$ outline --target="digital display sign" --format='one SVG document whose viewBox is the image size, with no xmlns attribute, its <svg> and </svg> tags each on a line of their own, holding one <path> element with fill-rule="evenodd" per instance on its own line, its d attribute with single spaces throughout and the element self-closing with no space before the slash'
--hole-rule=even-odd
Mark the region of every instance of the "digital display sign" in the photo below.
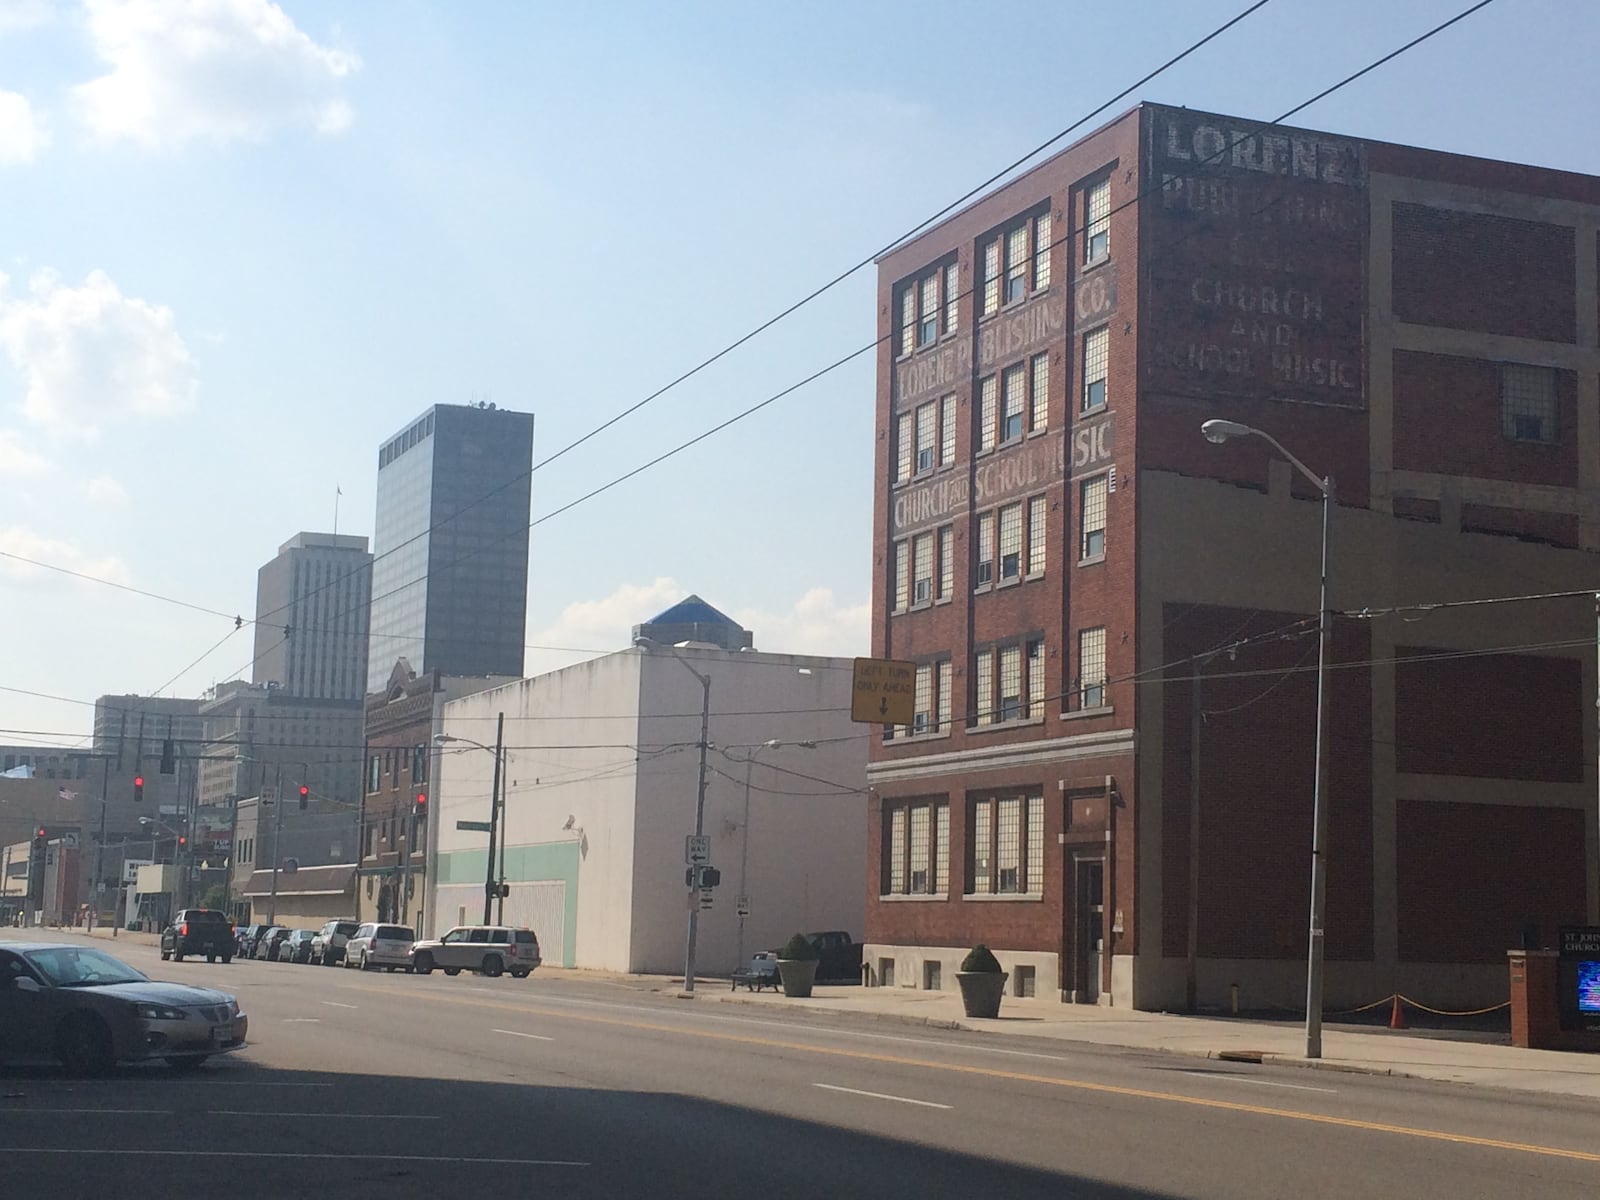
<svg viewBox="0 0 1600 1200">
<path fill-rule="evenodd" d="M 1580 1013 L 1600 1015 L 1600 960 L 1578 961 L 1576 975 L 1577 1008 Z"/>
</svg>

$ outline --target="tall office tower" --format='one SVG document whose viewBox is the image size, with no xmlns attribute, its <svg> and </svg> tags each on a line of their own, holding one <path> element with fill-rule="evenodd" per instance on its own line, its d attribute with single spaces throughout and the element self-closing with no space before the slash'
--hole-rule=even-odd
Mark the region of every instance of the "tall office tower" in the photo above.
<svg viewBox="0 0 1600 1200">
<path fill-rule="evenodd" d="M 365 694 L 372 559 L 366 537 L 302 532 L 280 546 L 277 556 L 261 567 L 258 576 L 253 684 L 278 684 L 288 696 L 324 700 L 363 701 Z"/>
<path fill-rule="evenodd" d="M 525 637 L 533 415 L 483 406 L 436 405 L 382 444 L 379 453 L 367 691 L 382 691 L 397 659 L 404 656 L 419 675 L 436 669 L 451 675 L 522 675 Z"/>
</svg>

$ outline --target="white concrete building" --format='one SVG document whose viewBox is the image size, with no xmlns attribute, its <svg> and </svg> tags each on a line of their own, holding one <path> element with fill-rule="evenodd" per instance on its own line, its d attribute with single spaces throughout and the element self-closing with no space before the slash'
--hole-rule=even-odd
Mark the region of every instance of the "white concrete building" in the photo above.
<svg viewBox="0 0 1600 1200">
<path fill-rule="evenodd" d="M 710 681 L 706 800 L 703 827 L 722 881 L 700 918 L 697 969 L 724 974 L 758 951 L 779 946 L 791 933 L 841 929 L 863 937 L 866 853 L 865 746 L 877 728 L 850 723 L 851 660 L 719 649 L 696 643 L 634 648 L 456 700 L 444 706 L 444 734 L 493 747 L 498 714 L 504 713 L 505 922 L 533 927 L 549 964 L 619 971 L 677 973 L 683 969 L 689 894 L 685 880 L 685 840 L 694 829 L 704 677 Z M 494 755 L 464 741 L 444 744 L 436 778 L 436 843 L 427 926 L 434 932 L 483 919 L 488 834 L 456 829 L 458 820 L 488 821 Z M 748 917 L 740 917 L 738 897 L 748 897 Z"/>
</svg>

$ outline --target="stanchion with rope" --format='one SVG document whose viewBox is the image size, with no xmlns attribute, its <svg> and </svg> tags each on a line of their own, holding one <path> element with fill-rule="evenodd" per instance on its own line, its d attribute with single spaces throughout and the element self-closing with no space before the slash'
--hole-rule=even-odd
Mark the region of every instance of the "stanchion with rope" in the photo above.
<svg viewBox="0 0 1600 1200">
<path fill-rule="evenodd" d="M 1389 1030 L 1404 1030 L 1406 1026 L 1400 995 L 1396 993 L 1392 998 L 1392 1006 L 1389 1024 Z"/>
</svg>

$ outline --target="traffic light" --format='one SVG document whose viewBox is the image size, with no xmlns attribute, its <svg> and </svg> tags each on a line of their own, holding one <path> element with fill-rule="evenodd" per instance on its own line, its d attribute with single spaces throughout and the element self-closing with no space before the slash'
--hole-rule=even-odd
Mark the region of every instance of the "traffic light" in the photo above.
<svg viewBox="0 0 1600 1200">
<path fill-rule="evenodd" d="M 160 774 L 169 775 L 175 774 L 175 747 L 173 739 L 169 738 L 163 741 L 160 760 Z"/>
<path fill-rule="evenodd" d="M 186 835 L 182 835 L 180 834 L 177 840 L 177 845 L 180 850 L 186 849 L 188 845 L 188 839 Z"/>
<path fill-rule="evenodd" d="M 299 788 L 299 805 L 300 809 L 304 810 L 308 807 L 309 791 L 309 787 L 303 783 Z"/>
<path fill-rule="evenodd" d="M 425 792 L 418 792 L 415 801 L 415 813 L 419 816 L 425 816 L 427 811 L 427 806 L 428 800 Z"/>
<path fill-rule="evenodd" d="M 36 849 L 42 849 L 47 841 L 47 829 L 43 825 L 36 828 L 34 843 Z"/>
<path fill-rule="evenodd" d="M 144 795 L 144 777 L 140 774 L 136 774 L 133 781 L 133 799 L 135 803 L 139 803 L 143 801 Z"/>
</svg>

